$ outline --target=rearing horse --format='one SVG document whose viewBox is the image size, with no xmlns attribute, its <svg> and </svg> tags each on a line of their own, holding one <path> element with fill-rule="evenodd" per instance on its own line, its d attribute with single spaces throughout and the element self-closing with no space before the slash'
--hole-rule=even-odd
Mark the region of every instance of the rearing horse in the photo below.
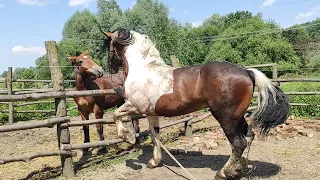
<svg viewBox="0 0 320 180">
<path fill-rule="evenodd" d="M 258 109 L 253 118 L 253 126 L 259 130 L 261 134 L 267 134 L 270 129 L 285 122 L 289 114 L 290 108 L 287 97 L 278 87 L 274 86 L 268 78 L 261 72 L 255 69 L 247 69 L 232 63 L 226 62 L 213 62 L 196 66 L 180 68 L 176 68 L 166 65 L 152 41 L 145 35 L 132 31 L 123 29 L 115 32 L 105 32 L 105 34 L 113 40 L 113 44 L 118 53 L 121 57 L 125 68 L 127 72 L 125 83 L 125 94 L 126 102 L 114 112 L 114 118 L 116 125 L 118 136 L 130 143 L 135 143 L 135 137 L 132 129 L 125 128 L 121 120 L 123 115 L 130 115 L 139 113 L 147 115 L 154 145 L 153 156 L 148 163 L 148 167 L 152 168 L 159 165 L 162 158 L 160 146 L 159 124 L 159 120 L 158 116 L 164 116 L 168 117 L 182 115 L 206 108 L 209 108 L 212 114 L 220 124 L 231 145 L 232 153 L 229 159 L 222 169 L 218 171 L 216 177 L 224 179 L 232 179 L 241 177 L 244 168 L 246 168 L 246 163 L 242 155 L 247 146 L 247 142 L 245 136 L 252 131 L 246 122 L 244 115 L 252 99 L 255 85 L 259 87 L 258 105 Z"/>
</svg>

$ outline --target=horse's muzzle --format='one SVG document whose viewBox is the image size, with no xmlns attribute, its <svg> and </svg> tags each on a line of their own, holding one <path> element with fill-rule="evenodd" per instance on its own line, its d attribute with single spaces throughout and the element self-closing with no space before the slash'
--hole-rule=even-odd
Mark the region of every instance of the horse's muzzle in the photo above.
<svg viewBox="0 0 320 180">
<path fill-rule="evenodd" d="M 99 78 L 103 76 L 104 72 L 103 74 L 103 70 L 99 65 L 98 67 L 94 67 L 89 70 L 90 72 Z"/>
</svg>

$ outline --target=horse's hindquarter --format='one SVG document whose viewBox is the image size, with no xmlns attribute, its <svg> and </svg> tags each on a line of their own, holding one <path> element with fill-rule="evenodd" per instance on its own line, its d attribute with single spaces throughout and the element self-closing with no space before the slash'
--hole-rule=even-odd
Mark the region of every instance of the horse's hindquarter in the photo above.
<svg viewBox="0 0 320 180">
<path fill-rule="evenodd" d="M 172 93 L 162 95 L 157 101 L 155 111 L 157 115 L 164 116 L 175 116 L 189 113 L 209 107 L 212 109 L 224 107 L 233 108 L 234 105 L 235 109 L 243 103 L 243 106 L 247 106 L 251 100 L 253 87 L 252 82 L 244 69 L 238 66 L 228 63 L 215 62 L 197 66 L 177 69 L 173 71 L 174 84 Z M 242 101 L 245 97 L 246 101 Z"/>
<path fill-rule="evenodd" d="M 201 78 L 202 74 L 201 73 L 201 66 L 193 66 L 195 67 L 180 68 L 173 70 L 173 91 L 167 94 L 163 94 L 157 101 L 155 111 L 157 115 L 164 116 L 175 116 L 190 113 L 194 111 L 202 109 L 208 106 L 205 98 L 202 95 L 203 84 Z"/>
</svg>

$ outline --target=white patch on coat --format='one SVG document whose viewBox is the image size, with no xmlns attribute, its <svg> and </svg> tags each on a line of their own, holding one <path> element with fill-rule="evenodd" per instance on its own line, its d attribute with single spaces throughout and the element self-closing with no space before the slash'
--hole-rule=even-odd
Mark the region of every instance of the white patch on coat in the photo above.
<svg viewBox="0 0 320 180">
<path fill-rule="evenodd" d="M 174 68 L 165 64 L 158 51 L 150 39 L 146 36 L 133 31 L 131 32 L 134 38 L 134 42 L 132 45 L 128 45 L 125 49 L 125 56 L 128 62 L 129 69 L 128 76 L 125 82 L 125 94 L 127 99 L 142 113 L 147 113 L 151 115 L 155 115 L 155 106 L 157 101 L 162 95 L 172 93 L 173 91 L 173 72 Z"/>
<path fill-rule="evenodd" d="M 86 58 L 84 59 L 89 58 L 87 56 L 83 56 L 83 58 Z"/>
</svg>

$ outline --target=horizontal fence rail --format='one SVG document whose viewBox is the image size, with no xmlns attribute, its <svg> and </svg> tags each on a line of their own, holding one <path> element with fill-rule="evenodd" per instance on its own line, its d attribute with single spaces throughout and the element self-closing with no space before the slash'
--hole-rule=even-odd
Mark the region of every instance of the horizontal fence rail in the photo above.
<svg viewBox="0 0 320 180">
<path fill-rule="evenodd" d="M 0 95 L 0 102 L 6 102 L 11 101 L 9 102 L 16 101 L 27 101 L 44 99 L 53 98 L 64 98 L 71 97 L 90 96 L 98 96 L 110 94 L 116 94 L 116 92 L 112 89 L 108 89 L 104 90 L 94 90 L 74 91 L 58 91 L 42 93 L 25 94 L 21 95 Z"/>
<path fill-rule="evenodd" d="M 64 151 L 60 151 L 58 150 L 56 151 L 40 152 L 32 154 L 27 155 L 23 155 L 11 157 L 5 158 L 0 158 L 0 164 L 4 164 L 12 162 L 16 162 L 21 161 L 28 162 L 33 159 L 35 158 L 51 156 L 62 156 L 60 155 L 69 156 L 76 156 L 77 154 L 76 152 Z"/>
<path fill-rule="evenodd" d="M 36 82 L 41 83 L 50 83 L 53 81 L 51 80 L 41 80 L 27 79 L 12 79 L 12 82 L 31 82 L 38 83 Z M 64 80 L 64 84 L 65 83 L 75 82 L 75 80 Z"/>
<path fill-rule="evenodd" d="M 57 124 L 65 123 L 69 121 L 70 121 L 70 117 L 66 117 L 68 116 L 64 117 L 61 117 L 44 120 L 32 122 L 22 123 L 17 123 L 10 125 L 6 125 L 0 126 L 0 133 L 6 132 L 10 132 L 14 131 L 32 129 L 37 128 L 41 128 L 46 127 L 51 128 L 55 126 Z"/>
</svg>

